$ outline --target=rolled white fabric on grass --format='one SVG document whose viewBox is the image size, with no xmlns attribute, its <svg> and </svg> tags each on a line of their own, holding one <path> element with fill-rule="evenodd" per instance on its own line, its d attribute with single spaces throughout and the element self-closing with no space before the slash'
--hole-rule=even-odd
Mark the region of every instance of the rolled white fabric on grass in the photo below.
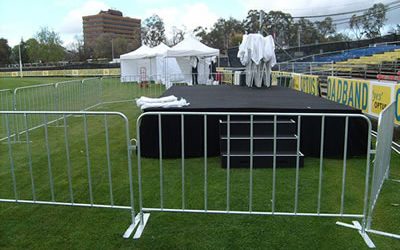
<svg viewBox="0 0 400 250">
<path fill-rule="evenodd" d="M 142 104 L 140 108 L 143 110 L 143 109 L 152 108 L 158 108 L 162 107 L 163 108 L 180 107 L 191 105 L 183 98 L 180 99 L 180 100 L 168 102 L 149 103 Z"/>
<path fill-rule="evenodd" d="M 169 96 L 157 98 L 151 98 L 143 96 L 137 99 L 136 98 L 136 103 L 138 107 L 140 107 L 145 104 L 148 103 L 163 103 L 176 101 L 179 99 L 173 95 L 171 95 Z"/>
</svg>

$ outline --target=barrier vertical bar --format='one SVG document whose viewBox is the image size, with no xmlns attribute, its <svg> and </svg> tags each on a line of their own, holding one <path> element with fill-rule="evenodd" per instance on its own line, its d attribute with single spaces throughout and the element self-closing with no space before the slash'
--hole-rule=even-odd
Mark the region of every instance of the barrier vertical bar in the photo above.
<svg viewBox="0 0 400 250">
<path fill-rule="evenodd" d="M 18 202 L 18 198 L 17 187 L 16 179 L 14 167 L 14 161 L 12 153 L 11 139 L 10 141 L 11 134 L 10 132 L 8 114 L 6 114 L 5 117 L 6 122 L 7 138 L 8 149 L 9 155 L 10 167 L 13 185 L 14 197 L 16 202 Z"/>
<path fill-rule="evenodd" d="M 181 114 L 181 173 L 182 191 L 182 208 L 184 211 L 185 207 L 185 155 L 184 136 L 184 116 L 185 115 Z"/>
<path fill-rule="evenodd" d="M 49 146 L 48 135 L 48 121 L 47 116 L 48 115 L 44 114 L 44 122 L 45 138 L 45 142 L 47 154 L 48 166 L 49 178 L 51 193 L 51 198 L 54 203 L 55 200 L 54 187 L 52 171 L 51 157 L 50 144 Z"/>
<path fill-rule="evenodd" d="M 324 147 L 324 143 L 325 125 L 325 116 L 322 116 L 321 121 L 321 132 L 320 151 L 320 164 L 319 177 L 318 194 L 317 213 L 320 214 L 321 202 L 322 192 L 322 188 L 323 170 L 323 161 Z"/>
<path fill-rule="evenodd" d="M 253 162 L 254 146 L 253 144 L 254 140 L 253 136 L 254 130 L 254 123 L 253 119 L 254 119 L 253 115 L 250 115 L 250 167 L 249 188 L 249 211 L 252 212 L 253 194 Z"/>
<path fill-rule="evenodd" d="M 136 124 L 137 144 L 137 151 L 138 171 L 138 183 L 139 203 L 139 212 L 140 222 L 141 226 L 144 226 L 143 204 L 142 184 L 142 179 L 141 174 L 142 176 L 141 165 L 141 145 L 140 126 L 140 119 L 139 117 Z"/>
<path fill-rule="evenodd" d="M 30 142 L 30 135 L 27 118 L 27 114 L 24 114 L 24 121 L 26 132 L 25 131 L 26 138 L 26 142 L 28 161 L 29 171 L 31 180 L 32 196 L 33 200 L 36 201 L 36 196 L 34 179 L 32 165 L 32 154 Z"/>
<path fill-rule="evenodd" d="M 113 192 L 112 173 L 111 159 L 110 152 L 109 139 L 109 135 L 108 120 L 107 115 L 104 115 L 104 126 L 105 130 L 106 148 L 107 165 L 108 171 L 109 190 L 110 196 L 110 203 L 113 207 L 114 203 Z"/>
<path fill-rule="evenodd" d="M 208 175 L 207 170 L 208 172 L 207 166 L 207 149 L 208 151 L 207 144 L 207 115 L 204 115 L 204 210 L 207 211 L 208 193 L 208 189 L 207 191 L 208 186 L 208 182 L 207 181 Z"/>
<path fill-rule="evenodd" d="M 70 157 L 70 152 L 69 145 L 68 134 L 67 119 L 65 114 L 63 114 L 64 135 L 65 141 L 65 145 L 67 164 L 68 183 L 70 195 L 70 199 L 72 204 L 74 203 L 74 198 L 72 186 L 72 173 Z"/>
<path fill-rule="evenodd" d="M 275 211 L 275 200 L 276 178 L 276 148 L 277 130 L 277 117 L 278 116 L 274 115 L 273 126 L 274 126 L 273 133 L 274 133 L 273 138 L 273 174 L 272 193 L 272 208 L 271 210 L 273 215 Z"/>
<path fill-rule="evenodd" d="M 301 116 L 298 116 L 297 119 L 297 137 L 296 156 L 296 168 L 295 193 L 295 201 L 294 212 L 296 215 L 298 208 L 298 198 L 299 180 L 299 166 L 300 160 L 299 162 L 300 152 L 300 147 L 301 129 Z"/>
<path fill-rule="evenodd" d="M 125 136 L 126 142 L 128 167 L 129 183 L 130 198 L 131 212 L 131 222 L 134 226 L 135 227 L 136 226 L 135 219 L 136 214 L 135 212 L 134 199 L 133 180 L 132 167 L 131 150 L 131 146 L 129 128 L 129 122 L 127 117 L 123 115 L 121 116 L 123 117 L 125 124 Z M 145 223 L 143 220 L 141 221 L 142 225 Z M 137 136 L 138 136 L 139 139 L 139 133 Z M 142 216 L 141 219 L 144 219 Z"/>
<path fill-rule="evenodd" d="M 163 159 L 162 152 L 163 154 L 162 143 L 162 125 L 161 114 L 158 114 L 158 125 L 159 143 L 159 163 L 160 181 L 160 206 L 162 210 L 164 208 L 163 203 L 164 205 L 163 192 Z"/>
<path fill-rule="evenodd" d="M 13 117 L 15 129 L 15 132 L 16 136 L 14 136 L 14 142 L 19 141 L 19 134 L 18 119 L 17 115 L 14 115 Z M 17 111 L 17 99 L 16 97 L 18 88 L 16 88 L 15 90 L 14 88 L 13 97 L 13 110 L 16 111 Z"/>
<path fill-rule="evenodd" d="M 227 177 L 226 184 L 227 195 L 226 198 L 226 211 L 229 212 L 230 208 L 230 115 L 227 115 L 227 174 L 226 179 Z"/>
<path fill-rule="evenodd" d="M 87 170 L 88 178 L 89 192 L 90 204 L 93 205 L 93 196 L 92 187 L 91 168 L 90 156 L 89 147 L 88 135 L 87 124 L 87 115 L 85 114 L 83 115 L 84 127 L 84 132 L 85 146 L 86 156 Z"/>
<path fill-rule="evenodd" d="M 348 118 L 346 115 L 345 122 L 345 126 L 344 145 L 343 160 L 343 164 L 342 183 L 342 188 L 341 199 L 340 214 L 343 214 L 344 206 L 344 199 L 346 176 L 346 171 L 347 165 L 346 167 L 347 161 L 347 148 L 348 130 Z"/>
</svg>

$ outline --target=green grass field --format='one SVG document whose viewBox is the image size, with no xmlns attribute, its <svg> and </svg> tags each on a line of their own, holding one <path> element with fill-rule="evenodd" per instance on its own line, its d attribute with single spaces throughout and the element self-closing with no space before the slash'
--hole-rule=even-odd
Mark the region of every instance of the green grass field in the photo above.
<svg viewBox="0 0 400 250">
<path fill-rule="evenodd" d="M 28 248 L 115 249 L 137 248 L 142 249 L 342 249 L 363 249 L 367 246 L 356 231 L 334 225 L 337 220 L 351 223 L 351 219 L 244 215 L 224 215 L 168 213 L 152 213 L 147 226 L 140 240 L 123 239 L 122 235 L 130 223 L 130 212 L 126 210 L 0 203 L 0 249 Z M 48 172 L 48 162 L 44 137 L 44 128 L 40 128 L 29 133 L 31 143 L 12 144 L 19 199 L 33 199 L 27 152 L 29 144 L 32 151 L 32 166 L 37 200 L 52 200 Z M 104 117 L 88 117 L 88 135 L 94 203 L 109 204 L 110 200 L 104 125 Z M 73 197 L 75 202 L 89 203 L 87 163 L 82 117 L 69 116 L 67 130 L 71 159 Z M 127 155 L 122 120 L 116 117 L 108 119 L 112 170 L 113 196 L 116 205 L 129 205 L 129 187 L 127 165 Z M 58 202 L 70 202 L 64 127 L 50 126 L 48 130 L 52 172 L 54 179 L 54 197 Z M 400 234 L 400 182 L 386 181 L 374 215 L 373 228 Z M 365 159 L 361 157 L 348 160 L 346 184 L 345 213 L 361 213 L 364 188 Z M 315 212 L 317 205 L 319 159 L 305 158 L 305 168 L 300 169 L 299 198 L 299 212 Z M 322 212 L 338 212 L 340 201 L 342 160 L 326 159 L 324 166 L 324 183 L 322 191 Z M 204 171 L 202 158 L 186 159 L 185 194 L 187 208 L 200 209 L 204 208 Z M 208 158 L 208 208 L 225 210 L 226 206 L 226 170 L 220 167 L 219 157 Z M 164 160 L 164 206 L 170 208 L 181 208 L 181 171 L 180 160 Z M 156 207 L 160 205 L 159 162 L 154 159 L 143 159 L 143 199 L 145 207 Z M 254 173 L 253 206 L 254 211 L 271 211 L 272 169 L 256 169 Z M 277 169 L 276 211 L 293 212 L 295 169 Z M 249 189 L 249 171 L 245 169 L 232 169 L 231 174 L 231 210 L 247 210 Z M 14 198 L 7 144 L 0 144 L 0 198 Z M 139 90 L 128 86 L 113 88 L 112 82 L 103 93 L 102 100 L 131 99 L 141 93 L 145 95 L 157 95 L 159 90 L 152 88 Z M 93 110 L 123 112 L 130 120 L 130 138 L 136 138 L 136 119 L 141 112 L 130 102 L 100 105 Z M 0 88 L 12 88 L 40 83 L 42 78 L 0 79 Z M 400 241 L 370 234 L 372 239 L 379 249 L 400 249 Z M 391 178 L 400 179 L 400 156 L 393 154 L 392 161 Z M 135 191 L 137 189 L 137 156 L 132 155 Z M 52 82 L 63 80 L 51 78 L 43 81 Z"/>
</svg>

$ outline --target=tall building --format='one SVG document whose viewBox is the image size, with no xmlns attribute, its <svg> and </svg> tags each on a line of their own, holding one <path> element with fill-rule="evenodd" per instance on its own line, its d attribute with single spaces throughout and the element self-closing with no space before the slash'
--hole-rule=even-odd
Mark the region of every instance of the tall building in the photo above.
<svg viewBox="0 0 400 250">
<path fill-rule="evenodd" d="M 103 34 L 110 34 L 114 37 L 122 37 L 127 39 L 132 44 L 135 49 L 141 46 L 141 21 L 142 20 L 128 17 L 124 17 L 121 11 L 108 9 L 110 10 L 104 11 L 100 11 L 97 15 L 83 16 L 83 26 L 84 42 L 86 47 L 91 47 L 99 36 Z"/>
</svg>

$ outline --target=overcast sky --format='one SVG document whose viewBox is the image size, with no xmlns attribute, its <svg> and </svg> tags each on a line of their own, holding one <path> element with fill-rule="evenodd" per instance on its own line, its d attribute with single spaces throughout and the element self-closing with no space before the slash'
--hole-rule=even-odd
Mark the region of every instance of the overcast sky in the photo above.
<svg viewBox="0 0 400 250">
<path fill-rule="evenodd" d="M 117 9 L 123 12 L 124 16 L 143 19 L 157 13 L 165 22 L 167 32 L 169 36 L 173 26 L 190 30 L 198 26 L 210 26 L 220 17 L 227 18 L 231 16 L 240 20 L 245 17 L 249 9 L 278 10 L 290 13 L 294 16 L 326 14 L 362 9 L 379 2 L 386 3 L 392 2 L 395 0 L 366 0 L 362 1 L 358 0 L 293 0 L 279 1 L 257 0 L 208 0 L 204 1 L 194 0 L 185 1 L 179 0 L 146 0 L 142 1 L 136 0 L 56 0 L 14 0 L 10 1 L 0 0 L 0 36 L 8 39 L 11 46 L 18 44 L 21 38 L 26 40 L 32 37 L 42 27 L 47 26 L 60 34 L 65 46 L 71 43 L 77 34 L 82 34 L 82 16 L 96 14 L 101 10 L 105 10 L 109 8 Z M 400 9 L 388 13 L 388 25 L 387 29 L 400 23 Z M 347 26 L 341 25 L 338 29 L 345 29 Z"/>
</svg>

